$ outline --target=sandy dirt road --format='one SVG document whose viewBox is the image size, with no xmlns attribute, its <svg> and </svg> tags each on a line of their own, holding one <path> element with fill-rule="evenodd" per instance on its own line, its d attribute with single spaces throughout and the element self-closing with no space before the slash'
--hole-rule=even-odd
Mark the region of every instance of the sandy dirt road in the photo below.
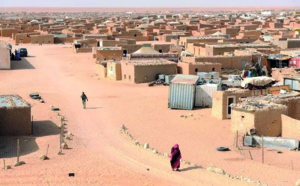
<svg viewBox="0 0 300 186">
<path fill-rule="evenodd" d="M 171 110 L 167 108 L 168 88 L 163 86 L 150 88 L 145 84 L 137 85 L 100 79 L 95 74 L 95 64 L 90 53 L 84 54 L 74 54 L 69 45 L 23 45 L 28 49 L 30 57 L 25 58 L 21 61 L 13 62 L 13 70 L 0 71 L 0 94 L 19 94 L 32 104 L 32 112 L 35 121 L 34 136 L 37 149 L 20 157 L 27 164 L 10 170 L 0 170 L 0 185 L 128 185 L 251 185 L 250 183 L 232 179 L 225 176 L 209 172 L 202 168 L 213 164 L 223 169 L 233 175 L 239 175 L 273 185 L 290 185 L 296 181 L 300 174 L 298 167 L 299 163 L 295 157 L 300 156 L 294 152 L 284 151 L 284 158 L 272 152 L 266 152 L 268 162 L 264 165 L 260 164 L 260 150 L 251 150 L 255 161 L 250 161 L 247 156 L 234 151 L 222 154 L 214 149 L 218 146 L 232 146 L 234 136 L 230 131 L 230 121 L 221 121 L 211 118 L 211 109 L 199 109 L 192 111 Z M 179 143 L 184 159 L 196 163 L 199 167 L 184 164 L 181 172 L 172 172 L 167 157 L 154 155 L 151 151 L 137 147 L 124 135 L 118 130 L 123 123 L 131 134 L 142 143 L 148 143 L 162 153 L 168 152 L 175 143 Z M 69 150 L 64 150 L 64 155 L 58 157 L 59 143 L 59 136 L 55 127 L 60 124 L 56 114 L 49 109 L 52 105 L 61 108 L 60 114 L 66 117 L 67 130 L 75 135 L 72 141 L 68 141 Z M 29 98 L 27 94 L 33 91 L 39 92 L 46 102 L 43 104 Z M 39 161 L 39 156 L 44 153 L 48 143 L 50 147 L 49 152 L 50 161 Z M 82 108 L 80 97 L 82 90 L 88 95 L 87 109 Z M 7 157 L 6 161 L 11 164 L 15 161 L 15 157 Z M 192 113 L 193 117 L 184 119 L 179 116 Z M 69 172 L 74 172 L 76 177 L 68 177 Z M 294 159 L 292 171 L 290 167 L 290 159 Z M 45 126 L 38 125 L 45 122 Z"/>
</svg>

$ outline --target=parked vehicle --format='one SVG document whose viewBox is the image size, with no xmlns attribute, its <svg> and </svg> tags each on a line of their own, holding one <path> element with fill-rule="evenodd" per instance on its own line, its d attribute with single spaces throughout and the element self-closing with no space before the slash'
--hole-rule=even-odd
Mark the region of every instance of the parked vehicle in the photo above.
<svg viewBox="0 0 300 186">
<path fill-rule="evenodd" d="M 20 57 L 27 57 L 28 56 L 28 52 L 26 48 L 19 48 L 18 51 L 19 54 L 20 52 Z"/>
<path fill-rule="evenodd" d="M 19 54 L 18 50 L 15 50 L 13 54 L 12 52 L 10 58 L 11 56 L 11 60 L 21 60 L 20 53 Z"/>
<path fill-rule="evenodd" d="M 223 80 L 222 83 L 222 90 L 226 90 L 230 87 L 241 87 L 241 83 L 243 80 L 240 75 L 229 75 L 228 78 L 228 80 Z"/>
</svg>

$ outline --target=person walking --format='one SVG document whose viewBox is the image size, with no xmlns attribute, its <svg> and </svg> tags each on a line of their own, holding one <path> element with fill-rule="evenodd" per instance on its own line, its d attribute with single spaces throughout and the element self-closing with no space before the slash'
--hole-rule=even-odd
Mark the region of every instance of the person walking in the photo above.
<svg viewBox="0 0 300 186">
<path fill-rule="evenodd" d="M 86 101 L 88 101 L 88 99 L 84 92 L 82 92 L 81 98 L 82 100 L 83 108 L 86 109 Z"/>
<path fill-rule="evenodd" d="M 182 157 L 181 158 L 181 153 L 179 149 L 179 145 L 177 144 L 176 144 L 172 147 L 170 157 L 170 163 L 173 171 L 176 170 L 176 171 L 180 171 L 180 160 Z"/>
</svg>

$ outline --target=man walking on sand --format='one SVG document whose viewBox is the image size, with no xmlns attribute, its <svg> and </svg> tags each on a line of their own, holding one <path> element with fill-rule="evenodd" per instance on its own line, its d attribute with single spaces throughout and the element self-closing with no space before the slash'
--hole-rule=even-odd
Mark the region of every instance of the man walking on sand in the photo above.
<svg viewBox="0 0 300 186">
<path fill-rule="evenodd" d="M 84 92 L 82 92 L 81 98 L 82 100 L 83 108 L 86 109 L 86 101 L 88 101 L 88 99 Z"/>
</svg>

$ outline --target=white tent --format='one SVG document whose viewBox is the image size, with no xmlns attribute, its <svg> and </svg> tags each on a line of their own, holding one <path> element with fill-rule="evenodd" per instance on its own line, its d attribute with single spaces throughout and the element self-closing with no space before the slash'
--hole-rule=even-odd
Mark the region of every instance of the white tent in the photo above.
<svg viewBox="0 0 300 186">
<path fill-rule="evenodd" d="M 151 47 L 151 44 L 143 44 L 142 48 L 141 48 L 132 54 L 159 54 L 159 52 L 155 50 Z"/>
</svg>

